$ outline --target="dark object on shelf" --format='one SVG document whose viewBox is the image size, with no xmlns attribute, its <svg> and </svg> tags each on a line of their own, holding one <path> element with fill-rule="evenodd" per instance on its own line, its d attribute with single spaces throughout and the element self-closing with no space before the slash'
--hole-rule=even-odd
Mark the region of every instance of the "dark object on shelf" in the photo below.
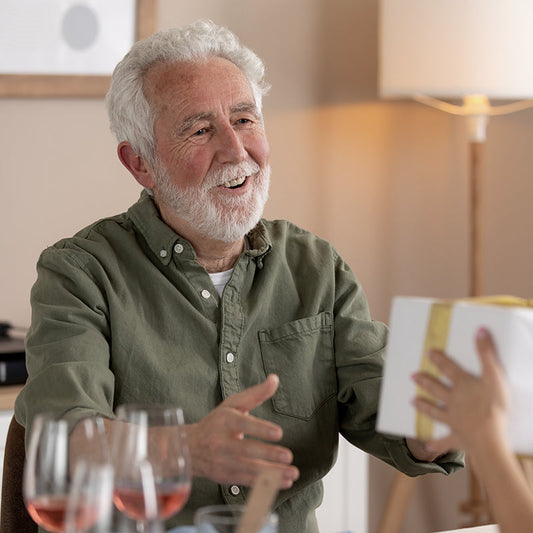
<svg viewBox="0 0 533 533">
<path fill-rule="evenodd" d="M 9 332 L 12 328 L 11 324 L 7 322 L 0 322 L 0 340 L 4 339 L 5 338 L 9 338 Z"/>
<path fill-rule="evenodd" d="M 27 372 L 25 364 L 25 356 L 24 339 L 9 336 L 9 331 L 12 329 L 10 324 L 6 322 L 0 322 L 0 385 L 5 385 L 24 384 L 27 378 Z"/>
</svg>

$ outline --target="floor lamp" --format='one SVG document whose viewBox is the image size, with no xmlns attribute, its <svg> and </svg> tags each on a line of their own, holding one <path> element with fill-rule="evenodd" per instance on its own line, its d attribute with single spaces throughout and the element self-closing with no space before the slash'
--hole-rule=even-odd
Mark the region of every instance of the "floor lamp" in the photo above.
<svg viewBox="0 0 533 533">
<path fill-rule="evenodd" d="M 484 294 L 483 263 L 482 176 L 487 125 L 490 117 L 517 111 L 533 105 L 533 17 L 533 2 L 528 0 L 398 0 L 379 0 L 379 94 L 385 98 L 409 98 L 452 114 L 464 116 L 468 127 L 469 147 L 469 296 L 478 296 Z M 416 480 L 399 474 L 394 481 L 379 530 L 380 533 L 394 533 L 399 530 Z M 474 473 L 470 472 L 470 498 L 462 507 L 463 511 L 470 514 L 472 525 L 480 525 L 485 511 L 482 491 Z"/>
</svg>

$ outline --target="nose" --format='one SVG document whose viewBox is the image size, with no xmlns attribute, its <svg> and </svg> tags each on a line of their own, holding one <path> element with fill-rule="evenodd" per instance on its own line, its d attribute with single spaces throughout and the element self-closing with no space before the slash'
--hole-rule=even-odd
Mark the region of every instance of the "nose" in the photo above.
<svg viewBox="0 0 533 533">
<path fill-rule="evenodd" d="M 218 144 L 217 149 L 217 158 L 220 163 L 239 163 L 247 159 L 247 152 L 241 135 L 230 126 L 232 125 L 228 125 L 217 132 L 217 140 Z"/>
</svg>

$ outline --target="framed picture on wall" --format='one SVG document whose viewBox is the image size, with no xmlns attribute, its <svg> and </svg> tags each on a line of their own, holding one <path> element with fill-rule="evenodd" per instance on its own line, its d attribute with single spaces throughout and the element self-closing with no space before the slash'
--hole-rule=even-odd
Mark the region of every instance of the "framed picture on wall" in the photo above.
<svg viewBox="0 0 533 533">
<path fill-rule="evenodd" d="M 156 0 L 46 0 L 1 0 L 0 5 L 0 97 L 96 97 L 105 95 L 110 83 L 110 77 L 115 66 L 137 40 L 149 36 L 156 28 Z"/>
</svg>

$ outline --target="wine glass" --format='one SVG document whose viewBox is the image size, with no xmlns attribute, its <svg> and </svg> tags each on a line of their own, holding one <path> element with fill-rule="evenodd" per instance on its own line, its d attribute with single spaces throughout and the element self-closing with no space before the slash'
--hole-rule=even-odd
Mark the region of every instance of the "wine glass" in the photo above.
<svg viewBox="0 0 533 533">
<path fill-rule="evenodd" d="M 69 428 L 66 420 L 48 415 L 36 415 L 32 425 L 23 476 L 23 497 L 30 516 L 39 525 L 53 533 L 65 533 L 65 514 L 73 470 L 80 454 L 69 448 Z M 86 461 L 93 463 L 109 462 L 110 458 L 102 419 L 97 417 L 85 419 L 79 422 L 76 432 L 78 436 L 77 444 L 83 449 L 83 456 Z"/>
<path fill-rule="evenodd" d="M 67 502 L 65 520 L 65 533 L 107 533 L 111 531 L 113 504 L 113 466 L 109 463 L 92 463 L 82 459 L 77 462 L 75 468 Z"/>
<path fill-rule="evenodd" d="M 165 406 L 151 406 L 125 405 L 118 408 L 113 437 L 112 455 L 115 472 L 114 503 L 119 510 L 136 521 L 138 533 L 145 532 L 151 520 L 163 521 L 180 511 L 189 497 L 191 486 L 191 476 L 189 452 L 187 447 L 182 409 Z"/>
<path fill-rule="evenodd" d="M 194 518 L 194 523 L 196 527 L 196 533 L 238 533 L 241 523 L 245 510 L 245 505 L 232 504 L 234 505 L 214 505 L 199 508 L 196 512 Z M 258 533 L 277 533 L 278 529 L 278 515 L 274 512 L 269 512 L 265 517 L 262 525 Z"/>
</svg>

